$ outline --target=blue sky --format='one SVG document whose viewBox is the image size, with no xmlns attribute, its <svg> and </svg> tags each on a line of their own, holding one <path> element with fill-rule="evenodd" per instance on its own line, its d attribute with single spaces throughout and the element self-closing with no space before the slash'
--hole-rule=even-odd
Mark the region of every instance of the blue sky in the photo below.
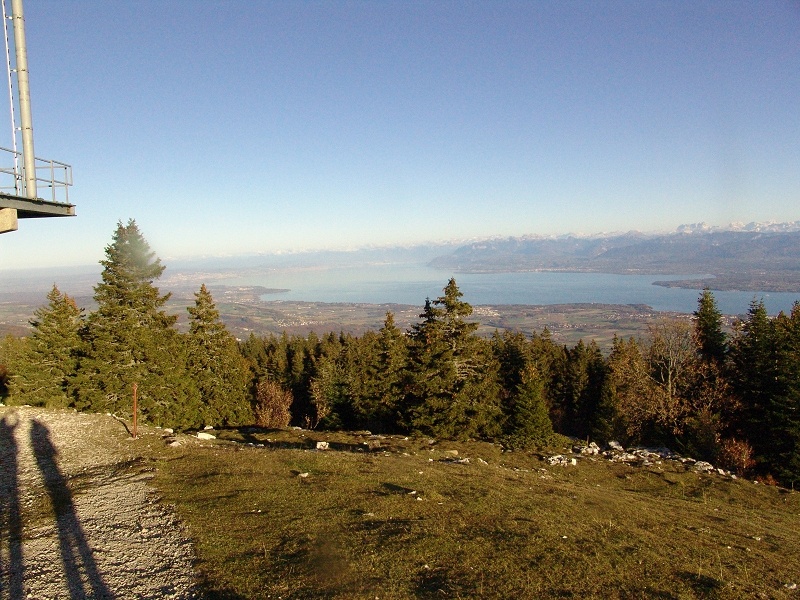
<svg viewBox="0 0 800 600">
<path fill-rule="evenodd" d="M 510 235 L 637 230 L 670 230 L 683 223 L 727 224 L 732 221 L 800 220 L 800 4 L 795 0 L 739 2 L 560 2 L 446 1 L 412 2 L 144 0 L 24 0 L 36 154 L 73 164 L 76 219 L 21 220 L 19 231 L 0 236 L 1 269 L 90 264 L 100 259 L 118 220 L 134 218 L 161 258 L 346 247 Z M 0 146 L 10 146 L 10 128 L 0 120 Z"/>
</svg>

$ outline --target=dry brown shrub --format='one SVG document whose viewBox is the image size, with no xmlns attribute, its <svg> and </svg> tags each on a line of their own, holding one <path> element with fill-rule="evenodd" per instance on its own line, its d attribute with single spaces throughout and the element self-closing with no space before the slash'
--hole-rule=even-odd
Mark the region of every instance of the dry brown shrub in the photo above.
<svg viewBox="0 0 800 600">
<path fill-rule="evenodd" d="M 743 476 L 748 474 L 755 464 L 753 457 L 753 448 L 747 441 L 730 438 L 722 441 L 719 457 L 719 461 L 722 466 L 734 472 L 738 475 Z"/>
<path fill-rule="evenodd" d="M 257 384 L 255 414 L 256 424 L 260 427 L 277 429 L 287 427 L 291 419 L 290 407 L 293 401 L 292 394 L 277 382 L 267 379 L 263 379 Z"/>
</svg>

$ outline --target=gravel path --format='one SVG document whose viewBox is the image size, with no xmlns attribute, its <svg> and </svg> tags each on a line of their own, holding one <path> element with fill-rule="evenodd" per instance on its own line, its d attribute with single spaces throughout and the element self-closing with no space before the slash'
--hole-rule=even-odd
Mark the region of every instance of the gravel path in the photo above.
<svg viewBox="0 0 800 600">
<path fill-rule="evenodd" d="M 197 598 L 192 567 L 193 549 L 182 526 L 168 508 L 158 503 L 147 483 L 153 474 L 146 462 L 138 457 L 146 444 L 163 444 L 160 430 L 146 429 L 137 441 L 130 438 L 123 423 L 110 416 L 22 407 L 1 407 L 0 412 L 0 599 L 159 598 Z"/>
</svg>

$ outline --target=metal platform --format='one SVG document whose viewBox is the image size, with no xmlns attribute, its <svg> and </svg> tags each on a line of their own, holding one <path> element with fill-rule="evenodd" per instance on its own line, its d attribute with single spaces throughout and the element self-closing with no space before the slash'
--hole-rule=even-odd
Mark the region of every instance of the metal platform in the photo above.
<svg viewBox="0 0 800 600">
<path fill-rule="evenodd" d="M 7 194 L 0 192 L 0 209 L 13 209 L 17 211 L 17 215 L 18 219 L 48 217 L 56 217 L 75 216 L 75 205 L 49 201 L 39 198 L 33 199 Z"/>
<path fill-rule="evenodd" d="M 11 149 L 0 147 L 0 233 L 16 231 L 18 219 L 76 216 L 75 206 L 69 202 L 69 189 L 72 185 L 72 170 L 70 165 L 50 160 L 35 158 L 35 179 L 26 181 L 19 166 L 21 154 Z M 50 198 L 46 199 L 38 197 L 32 198 L 26 196 L 28 183 L 34 185 L 33 190 L 48 189 Z M 1 163 L 6 159 L 11 163 L 7 166 Z"/>
</svg>

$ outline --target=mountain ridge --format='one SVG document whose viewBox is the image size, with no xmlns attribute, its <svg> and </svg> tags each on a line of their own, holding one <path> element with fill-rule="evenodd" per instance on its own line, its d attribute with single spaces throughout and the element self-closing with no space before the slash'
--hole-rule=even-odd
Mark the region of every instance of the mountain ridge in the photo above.
<svg viewBox="0 0 800 600">
<path fill-rule="evenodd" d="M 707 285 L 713 289 L 800 292 L 800 221 L 792 223 L 752 223 L 736 227 L 720 228 L 708 226 L 704 223 L 680 226 L 676 231 L 664 234 L 635 232 L 562 237 L 524 236 L 480 241 L 461 246 L 449 254 L 438 257 L 429 263 L 432 267 L 452 270 L 457 273 L 481 273 L 535 271 L 598 272 L 625 274 L 694 275 L 692 279 L 659 283 L 668 286 L 694 288 Z M 698 282 L 697 275 L 713 276 Z"/>
</svg>

